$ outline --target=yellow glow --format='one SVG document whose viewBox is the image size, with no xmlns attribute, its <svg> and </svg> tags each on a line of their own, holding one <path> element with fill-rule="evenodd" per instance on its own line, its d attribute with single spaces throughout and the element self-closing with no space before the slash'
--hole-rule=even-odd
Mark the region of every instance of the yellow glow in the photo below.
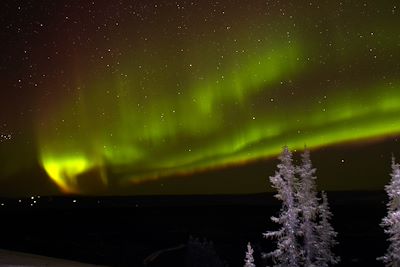
<svg viewBox="0 0 400 267">
<path fill-rule="evenodd" d="M 51 179 L 65 192 L 74 193 L 72 192 L 77 192 L 77 176 L 82 173 L 90 169 L 92 166 L 86 158 L 82 157 L 70 157 L 68 158 L 53 160 L 50 158 L 42 162 L 45 170 Z"/>
</svg>

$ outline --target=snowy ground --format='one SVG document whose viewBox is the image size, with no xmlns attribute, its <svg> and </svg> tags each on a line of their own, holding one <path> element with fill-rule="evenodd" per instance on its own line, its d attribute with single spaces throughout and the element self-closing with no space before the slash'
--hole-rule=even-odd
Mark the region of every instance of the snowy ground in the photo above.
<svg viewBox="0 0 400 267">
<path fill-rule="evenodd" d="M 19 267 L 34 267 L 38 266 L 45 267 L 43 266 L 60 267 L 72 267 L 70 266 L 79 267 L 101 267 L 98 265 L 94 265 L 81 263 L 72 261 L 53 258 L 37 255 L 24 253 L 5 250 L 0 250 L 0 266 Z"/>
</svg>

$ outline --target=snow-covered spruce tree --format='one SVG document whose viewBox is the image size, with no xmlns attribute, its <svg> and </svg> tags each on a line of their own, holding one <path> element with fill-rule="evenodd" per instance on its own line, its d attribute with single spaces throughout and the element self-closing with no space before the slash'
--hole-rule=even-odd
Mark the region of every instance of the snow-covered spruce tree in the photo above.
<svg viewBox="0 0 400 267">
<path fill-rule="evenodd" d="M 247 247 L 246 256 L 244 262 L 245 260 L 245 264 L 244 267 L 255 267 L 253 255 L 253 251 L 254 252 L 251 246 L 250 241 L 247 245 Z"/>
<path fill-rule="evenodd" d="M 318 247 L 317 224 L 318 202 L 315 179 L 316 180 L 315 174 L 316 170 L 312 165 L 310 157 L 310 151 L 306 149 L 300 158 L 302 158 L 301 165 L 296 169 L 299 176 L 299 180 L 297 192 L 298 205 L 300 212 L 299 220 L 300 228 L 300 232 L 302 236 L 303 258 L 303 265 L 309 267 L 316 266 L 316 258 L 319 249 Z"/>
<path fill-rule="evenodd" d="M 295 174 L 295 168 L 292 162 L 292 154 L 287 147 L 284 147 L 282 152 L 279 158 L 281 162 L 277 165 L 278 169 L 275 174 L 269 178 L 273 187 L 279 192 L 274 196 L 278 199 L 282 201 L 282 207 L 280 211 L 279 217 L 271 217 L 272 221 L 282 225 L 278 231 L 269 231 L 263 234 L 265 238 L 277 239 L 277 248 L 273 251 L 266 254 L 266 256 L 272 258 L 273 261 L 276 267 L 295 267 L 300 266 L 301 253 L 298 246 L 297 238 L 297 234 L 299 226 L 297 204 L 295 200 L 295 185 L 296 181 Z"/>
<path fill-rule="evenodd" d="M 389 235 L 388 242 L 389 240 L 389 246 L 386 253 L 383 257 L 377 259 L 384 261 L 385 266 L 392 267 L 400 267 L 400 165 L 396 163 L 394 157 L 392 157 L 392 168 L 391 179 L 388 185 L 385 186 L 385 189 L 389 198 L 389 201 L 387 205 L 387 215 L 383 219 L 381 225 L 385 230 L 385 233 Z"/>
<path fill-rule="evenodd" d="M 322 267 L 327 267 L 336 264 L 340 261 L 340 258 L 334 255 L 332 248 L 337 244 L 336 239 L 337 234 L 334 230 L 330 222 L 332 215 L 329 206 L 327 195 L 325 192 L 322 192 L 322 202 L 319 206 L 319 214 L 320 220 L 317 229 L 318 238 L 317 245 L 317 249 L 316 262 L 315 266 Z"/>
</svg>

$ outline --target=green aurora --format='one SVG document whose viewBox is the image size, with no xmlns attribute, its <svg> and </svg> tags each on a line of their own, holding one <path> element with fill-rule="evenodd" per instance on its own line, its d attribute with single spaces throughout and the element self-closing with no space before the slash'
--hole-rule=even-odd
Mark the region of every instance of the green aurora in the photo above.
<svg viewBox="0 0 400 267">
<path fill-rule="evenodd" d="M 400 31 L 398 27 L 399 16 L 394 2 L 339 3 L 321 2 L 297 4 L 291 3 L 272 4 L 261 1 L 223 1 L 216 4 L 184 3 L 180 6 L 173 4 L 138 4 L 128 10 L 103 2 L 93 9 L 100 14 L 100 10 L 110 10 L 110 17 L 85 18 L 84 12 L 65 7 L 63 11 L 71 21 L 76 11 L 76 20 L 80 21 L 79 30 L 75 25 L 63 35 L 54 37 L 44 34 L 47 42 L 61 44 L 70 55 L 54 70 L 65 73 L 62 78 L 55 78 L 40 85 L 50 94 L 37 96 L 37 104 L 42 107 L 34 117 L 38 160 L 50 178 L 65 192 L 81 193 L 80 182 L 89 172 L 106 189 L 109 185 L 130 186 L 154 179 L 240 164 L 277 155 L 285 144 L 292 149 L 312 148 L 391 136 L 400 134 Z M 76 48 L 70 41 L 87 34 L 87 41 Z M 61 19 L 52 18 L 52 25 L 64 25 Z"/>
</svg>

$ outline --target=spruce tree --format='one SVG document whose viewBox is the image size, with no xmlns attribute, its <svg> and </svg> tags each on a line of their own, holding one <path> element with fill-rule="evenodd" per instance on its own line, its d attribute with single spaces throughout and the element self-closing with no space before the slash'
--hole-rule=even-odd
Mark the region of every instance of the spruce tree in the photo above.
<svg viewBox="0 0 400 267">
<path fill-rule="evenodd" d="M 254 252 L 251 246 L 250 241 L 247 245 L 247 249 L 246 254 L 245 263 L 244 267 L 255 267 L 253 255 L 253 251 Z"/>
<path fill-rule="evenodd" d="M 304 266 L 311 267 L 316 265 L 316 258 L 318 251 L 317 222 L 318 202 L 316 186 L 315 180 L 316 180 L 315 174 L 316 170 L 312 165 L 310 157 L 310 151 L 306 149 L 302 155 L 302 159 L 301 166 L 296 169 L 299 176 L 298 190 L 297 193 L 298 205 L 300 210 L 300 214 L 299 218 L 300 222 L 300 232 L 302 236 L 303 258 Z"/>
<path fill-rule="evenodd" d="M 400 267 L 400 165 L 396 163 L 394 157 L 392 157 L 392 168 L 391 179 L 388 185 L 385 186 L 385 189 L 389 198 L 389 202 L 387 204 L 387 215 L 383 219 L 381 225 L 384 229 L 385 233 L 389 235 L 388 242 L 389 240 L 389 246 L 386 253 L 383 257 L 377 259 L 384 261 L 385 266 L 392 267 Z"/>
<path fill-rule="evenodd" d="M 277 240 L 277 248 L 273 251 L 266 254 L 267 257 L 271 257 L 276 267 L 295 267 L 300 266 L 301 253 L 300 252 L 297 240 L 297 236 L 299 225 L 298 214 L 299 212 L 295 198 L 295 185 L 296 181 L 295 174 L 295 168 L 292 161 L 292 154 L 287 147 L 284 147 L 282 152 L 279 158 L 281 162 L 277 165 L 278 169 L 275 174 L 269 178 L 273 187 L 279 192 L 274 196 L 278 199 L 282 201 L 282 207 L 278 217 L 271 217 L 271 220 L 281 225 L 280 229 L 276 231 L 269 231 L 263 234 L 265 238 L 271 238 Z"/>
<path fill-rule="evenodd" d="M 316 262 L 315 266 L 322 267 L 327 267 L 336 264 L 340 261 L 339 257 L 336 257 L 332 251 L 332 249 L 337 243 L 335 239 L 337 235 L 330 223 L 331 217 L 332 219 L 332 214 L 329 207 L 328 200 L 326 193 L 322 191 L 322 203 L 319 207 L 319 213 L 320 221 L 317 227 L 317 236 L 318 234 L 317 249 Z"/>
</svg>

